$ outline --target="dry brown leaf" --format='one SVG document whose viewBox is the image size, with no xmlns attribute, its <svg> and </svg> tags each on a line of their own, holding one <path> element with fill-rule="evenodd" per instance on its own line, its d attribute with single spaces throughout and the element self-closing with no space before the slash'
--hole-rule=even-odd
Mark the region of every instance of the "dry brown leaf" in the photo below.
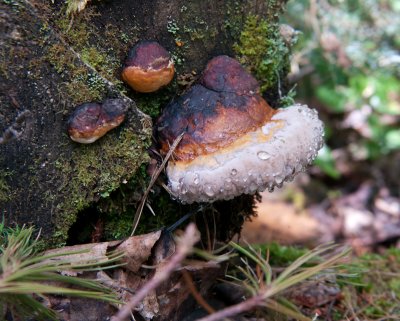
<svg viewBox="0 0 400 321">
<path fill-rule="evenodd" d="M 147 261 L 151 254 L 153 247 L 160 237 L 162 231 L 158 231 L 147 234 L 130 237 L 123 241 L 116 241 L 97 243 L 93 243 L 73 246 L 69 246 L 58 249 L 53 249 L 45 252 L 45 255 L 59 254 L 71 252 L 80 252 L 66 256 L 62 256 L 58 258 L 54 258 L 47 260 L 52 262 L 63 261 L 67 259 L 71 262 L 78 264 L 89 263 L 106 262 L 110 259 L 106 256 L 112 251 L 115 251 L 123 253 L 122 263 L 125 263 L 127 269 L 133 272 L 137 272 L 143 263 Z M 77 275 L 76 272 L 71 271 L 69 275 Z"/>
</svg>

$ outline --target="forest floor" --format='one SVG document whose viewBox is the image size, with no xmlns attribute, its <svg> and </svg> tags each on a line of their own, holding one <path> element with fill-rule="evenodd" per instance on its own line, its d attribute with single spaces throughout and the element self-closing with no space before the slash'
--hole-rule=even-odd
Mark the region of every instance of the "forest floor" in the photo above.
<svg viewBox="0 0 400 321">
<path fill-rule="evenodd" d="M 272 193 L 262 193 L 262 201 L 257 208 L 258 216 L 250 222 L 245 223 L 242 233 L 242 241 L 254 244 L 269 244 L 271 266 L 282 268 L 289 264 L 306 249 L 327 242 L 333 242 L 350 245 L 352 252 L 349 261 L 340 268 L 334 279 L 330 278 L 315 278 L 300 284 L 287 294 L 287 298 L 299 308 L 306 315 L 315 320 L 400 320 L 400 244 L 399 240 L 400 202 L 398 198 L 388 196 L 388 191 L 384 189 L 374 189 L 372 182 L 367 180 L 351 193 L 331 193 L 324 199 L 316 201 L 317 192 L 306 195 L 303 186 L 317 185 L 306 175 L 300 175 L 293 183 L 289 184 L 283 189 Z"/>
</svg>

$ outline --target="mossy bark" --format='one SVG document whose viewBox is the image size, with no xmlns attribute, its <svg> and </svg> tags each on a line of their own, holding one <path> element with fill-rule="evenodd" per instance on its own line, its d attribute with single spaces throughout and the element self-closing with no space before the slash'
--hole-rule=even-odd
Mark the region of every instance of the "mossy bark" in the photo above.
<svg viewBox="0 0 400 321">
<path fill-rule="evenodd" d="M 157 115 L 161 107 L 178 93 L 199 74 L 211 57 L 221 54 L 234 55 L 234 44 L 238 42 L 248 16 L 259 16 L 274 24 L 285 1 L 245 1 L 183 0 L 165 1 L 157 0 L 145 1 L 113 0 L 91 4 L 82 12 L 72 17 L 65 16 L 66 4 L 42 0 L 37 1 L 7 0 L 0 3 L 2 31 L 0 37 L 2 48 L 0 52 L 0 105 L 0 133 L 4 131 L 23 110 L 30 111 L 21 135 L 12 141 L 0 145 L 0 209 L 7 224 L 33 224 L 42 230 L 42 234 L 53 243 L 62 244 L 66 239 L 68 230 L 75 220 L 77 213 L 110 193 L 132 177 L 140 165 L 146 162 L 148 158 L 146 151 L 151 142 L 151 118 Z M 174 57 L 178 76 L 168 87 L 153 95 L 140 95 L 130 90 L 120 80 L 120 67 L 128 49 L 138 40 L 153 39 L 159 41 Z M 72 142 L 66 133 L 66 120 L 78 104 L 88 101 L 99 101 L 108 97 L 121 97 L 131 104 L 127 119 L 121 127 L 112 131 L 92 145 L 82 145 Z"/>
</svg>

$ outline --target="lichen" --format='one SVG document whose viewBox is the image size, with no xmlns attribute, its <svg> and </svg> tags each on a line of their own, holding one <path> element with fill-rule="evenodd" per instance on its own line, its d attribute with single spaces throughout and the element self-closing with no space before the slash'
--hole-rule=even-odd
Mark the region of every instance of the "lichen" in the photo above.
<svg viewBox="0 0 400 321">
<path fill-rule="evenodd" d="M 260 83 L 261 91 L 263 92 L 277 84 L 289 70 L 289 50 L 280 35 L 279 30 L 279 24 L 273 23 L 254 15 L 250 15 L 247 19 L 238 42 L 234 46 L 237 58 L 257 79 Z"/>
</svg>

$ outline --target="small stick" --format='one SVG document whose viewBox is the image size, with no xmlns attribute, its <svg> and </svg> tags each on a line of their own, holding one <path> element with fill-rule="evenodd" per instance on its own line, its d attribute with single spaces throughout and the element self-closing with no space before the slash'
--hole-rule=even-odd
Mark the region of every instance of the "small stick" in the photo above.
<svg viewBox="0 0 400 321">
<path fill-rule="evenodd" d="M 265 298 L 263 294 L 259 294 L 244 301 L 234 305 L 228 307 L 218 311 L 218 312 L 211 314 L 203 318 L 196 320 L 199 321 L 216 321 L 225 319 L 253 309 L 257 307 L 263 306 L 265 302 Z"/>
<path fill-rule="evenodd" d="M 181 263 L 192 250 L 194 245 L 201 238 L 193 222 L 187 226 L 187 227 L 182 237 L 178 239 L 177 244 L 176 252 L 166 264 L 166 265 L 155 274 L 152 279 L 147 282 L 131 299 L 126 305 L 122 307 L 116 315 L 111 318 L 111 321 L 123 321 L 130 317 L 132 311 L 146 296 L 150 292 L 155 289 L 172 274 L 173 271 L 181 265 Z"/>
<path fill-rule="evenodd" d="M 181 270 L 182 274 L 186 284 L 193 297 L 194 297 L 197 303 L 201 306 L 210 314 L 217 312 L 208 304 L 208 303 L 196 288 L 194 284 L 193 280 L 190 274 L 187 270 Z"/>
<path fill-rule="evenodd" d="M 157 170 L 154 174 L 151 179 L 148 187 L 143 195 L 140 203 L 135 214 L 133 222 L 133 227 L 132 231 L 131 236 L 133 236 L 136 230 L 141 217 L 142 212 L 147 199 L 148 195 L 149 194 L 151 189 L 159 176 L 165 167 L 166 164 L 174 151 L 182 139 L 184 134 L 185 133 L 181 133 L 174 141 L 171 147 L 163 161 Z"/>
</svg>

